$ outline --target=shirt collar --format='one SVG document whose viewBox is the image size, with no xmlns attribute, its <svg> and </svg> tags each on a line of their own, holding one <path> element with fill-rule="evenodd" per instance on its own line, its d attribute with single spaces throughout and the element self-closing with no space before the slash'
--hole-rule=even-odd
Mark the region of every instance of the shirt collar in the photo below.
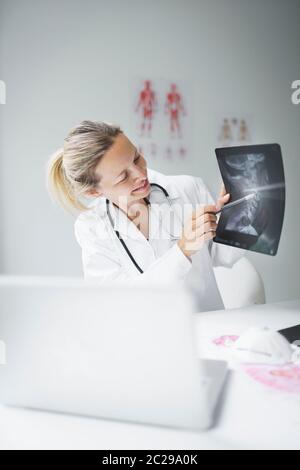
<svg viewBox="0 0 300 470">
<path fill-rule="evenodd" d="M 164 188 L 167 192 L 169 195 L 170 200 L 176 199 L 179 197 L 179 193 L 176 187 L 172 181 L 170 181 L 170 176 L 166 175 L 151 169 L 148 169 L 148 178 L 150 182 L 150 183 L 154 183 L 158 184 Z M 159 192 L 159 189 L 155 187 L 155 191 L 157 189 Z"/>
</svg>

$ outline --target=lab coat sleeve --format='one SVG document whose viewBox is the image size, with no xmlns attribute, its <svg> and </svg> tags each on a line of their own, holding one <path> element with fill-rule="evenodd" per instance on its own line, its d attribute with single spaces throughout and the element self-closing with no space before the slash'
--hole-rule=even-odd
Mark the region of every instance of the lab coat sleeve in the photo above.
<svg viewBox="0 0 300 470">
<path fill-rule="evenodd" d="M 247 250 L 235 247 L 233 247 L 214 242 L 213 240 L 208 240 L 208 248 L 212 261 L 213 266 L 217 267 L 218 266 L 231 267 L 240 259 L 245 255 Z M 216 203 L 207 187 L 203 181 L 201 177 L 195 177 L 195 181 L 197 194 L 197 199 L 200 204 L 211 205 Z"/>
<path fill-rule="evenodd" d="M 122 264 L 116 251 L 115 246 L 110 238 L 100 239 L 84 222 L 75 221 L 75 237 L 82 250 L 82 259 L 84 278 L 93 278 L 98 280 L 102 284 L 107 282 L 116 281 L 120 283 L 132 284 L 139 283 L 164 283 L 169 284 L 174 281 L 179 283 L 184 280 L 185 276 L 192 267 L 192 262 L 184 254 L 176 243 L 162 256 L 145 269 L 144 273 L 139 273 L 136 269 L 136 274 L 128 273 Z M 128 260 L 129 264 L 132 261 Z"/>
</svg>

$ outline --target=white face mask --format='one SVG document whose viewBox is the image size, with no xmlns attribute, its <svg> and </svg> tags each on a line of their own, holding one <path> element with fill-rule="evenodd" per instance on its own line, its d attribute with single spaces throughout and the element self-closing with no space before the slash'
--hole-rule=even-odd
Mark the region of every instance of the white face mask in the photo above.
<svg viewBox="0 0 300 470">
<path fill-rule="evenodd" d="M 293 359 L 295 351 L 295 347 L 292 346 L 285 337 L 276 331 L 268 328 L 252 327 L 246 330 L 232 346 L 232 360 L 245 363 L 274 364 L 285 364 L 295 362 Z"/>
</svg>

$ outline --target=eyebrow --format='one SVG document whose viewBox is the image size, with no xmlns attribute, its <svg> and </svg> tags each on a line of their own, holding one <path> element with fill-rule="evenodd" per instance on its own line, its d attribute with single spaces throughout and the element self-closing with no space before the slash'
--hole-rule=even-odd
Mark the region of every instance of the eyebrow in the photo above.
<svg viewBox="0 0 300 470">
<path fill-rule="evenodd" d="M 125 169 L 123 170 L 122 170 L 120 174 L 116 177 L 116 179 L 122 175 L 122 173 L 125 173 L 123 172 L 127 170 Z M 134 158 L 136 157 L 138 153 L 138 149 L 136 147 L 135 151 Z"/>
</svg>

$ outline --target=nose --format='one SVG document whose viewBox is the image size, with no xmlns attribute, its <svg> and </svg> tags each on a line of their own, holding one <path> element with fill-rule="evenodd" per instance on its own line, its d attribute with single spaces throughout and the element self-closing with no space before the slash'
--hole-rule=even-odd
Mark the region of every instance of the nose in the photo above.
<svg viewBox="0 0 300 470">
<path fill-rule="evenodd" d="M 143 183 L 143 179 L 144 181 L 147 177 L 147 172 L 145 168 L 141 168 L 137 166 L 135 166 L 135 167 L 133 170 L 133 177 L 135 182 L 138 183 Z"/>
</svg>

